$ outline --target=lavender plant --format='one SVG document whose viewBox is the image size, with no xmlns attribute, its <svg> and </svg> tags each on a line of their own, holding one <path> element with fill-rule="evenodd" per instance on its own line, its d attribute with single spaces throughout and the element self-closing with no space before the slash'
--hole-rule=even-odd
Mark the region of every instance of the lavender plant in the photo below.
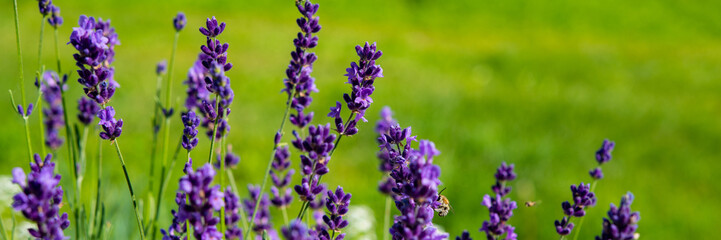
<svg viewBox="0 0 721 240">
<path fill-rule="evenodd" d="M 603 229 L 601 235 L 594 238 L 597 240 L 627 240 L 638 239 L 640 238 L 640 234 L 636 232 L 638 220 L 640 221 L 640 212 L 631 212 L 630 206 L 634 200 L 634 196 L 630 191 L 621 198 L 620 204 L 618 207 L 611 203 L 608 213 L 608 218 L 603 218 Z"/>
</svg>

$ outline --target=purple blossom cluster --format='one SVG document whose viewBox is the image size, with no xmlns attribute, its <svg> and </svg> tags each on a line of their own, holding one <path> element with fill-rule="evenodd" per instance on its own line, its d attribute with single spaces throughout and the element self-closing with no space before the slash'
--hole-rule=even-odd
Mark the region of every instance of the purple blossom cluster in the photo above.
<svg viewBox="0 0 721 240">
<path fill-rule="evenodd" d="M 509 240 L 513 240 L 517 239 L 517 234 L 514 232 L 515 228 L 506 222 L 513 216 L 513 210 L 517 208 L 516 202 L 504 197 L 510 193 L 511 187 L 506 185 L 507 182 L 515 179 L 517 175 L 513 172 L 514 166 L 513 164 L 507 165 L 504 161 L 495 173 L 496 182 L 492 187 L 493 192 L 496 194 L 494 198 L 486 193 L 481 204 L 488 207 L 490 219 L 483 222 L 480 231 L 485 232 L 488 239 Z"/>
<path fill-rule="evenodd" d="M 377 155 L 377 156 L 380 161 L 379 170 L 384 173 L 384 177 L 379 183 L 378 190 L 382 193 L 391 196 L 395 196 L 392 191 L 392 189 L 395 185 L 395 181 L 388 174 L 395 168 L 396 164 L 393 160 L 398 153 L 392 146 L 388 145 L 384 147 L 381 147 Z M 375 130 L 379 136 L 378 143 L 383 143 L 382 137 L 383 139 L 387 134 L 389 137 L 385 139 L 391 139 L 390 132 L 393 128 L 396 132 L 393 134 L 398 134 L 397 130 L 398 128 L 394 129 L 398 122 L 392 118 L 392 112 L 390 107 L 385 106 L 380 113 L 381 118 L 377 122 Z M 405 135 L 399 137 L 405 138 Z"/>
<path fill-rule="evenodd" d="M 24 110 L 22 105 L 17 105 L 17 111 L 20 116 L 24 118 L 26 118 L 30 116 L 34 108 L 34 105 L 31 103 L 29 103 L 26 110 Z"/>
<path fill-rule="evenodd" d="M 210 95 L 206 87 L 205 80 L 204 82 L 205 77 L 209 72 L 203 65 L 202 60 L 206 56 L 201 52 L 193 65 L 188 71 L 187 78 L 184 82 L 187 86 L 186 94 L 185 107 L 190 111 L 195 109 L 200 111 L 204 101 L 209 103 L 210 99 Z"/>
<path fill-rule="evenodd" d="M 79 21 L 79 27 L 73 28 L 69 43 L 79 52 L 73 55 L 77 65 L 80 69 L 77 71 L 79 76 L 78 82 L 83 85 L 85 94 L 91 99 L 101 105 L 106 104 L 115 93 L 115 88 L 119 87 L 113 77 L 115 69 L 109 66 L 113 62 L 115 53 L 114 46 L 120 44 L 113 27 L 110 27 L 110 20 L 103 22 L 102 19 L 95 20 L 95 18 L 82 15 Z"/>
<path fill-rule="evenodd" d="M 210 186 L 216 174 L 211 164 L 206 164 L 195 172 L 192 168 L 192 160 L 185 164 L 184 172 L 187 174 L 179 180 L 179 199 L 175 199 L 178 204 L 178 210 L 171 226 L 168 231 L 163 233 L 172 240 L 171 233 L 180 233 L 177 229 L 183 222 L 187 221 L 193 229 L 193 234 L 196 239 L 221 239 L 224 235 L 219 232 L 216 226 L 220 221 L 214 214 L 225 206 L 225 194 L 220 189 L 218 185 Z"/>
<path fill-rule="evenodd" d="M 554 224 L 556 228 L 557 234 L 564 236 L 569 234 L 573 230 L 574 224 L 569 222 L 572 217 L 581 217 L 585 216 L 585 208 L 595 206 L 596 202 L 596 198 L 594 193 L 590 189 L 590 184 L 584 184 L 583 182 L 578 185 L 571 185 L 571 190 L 572 194 L 573 204 L 567 201 L 562 203 L 562 208 L 565 216 L 560 220 L 556 220 Z"/>
<path fill-rule="evenodd" d="M 348 221 L 342 217 L 348 213 L 348 209 L 352 195 L 344 192 L 342 187 L 338 186 L 334 192 L 330 190 L 327 190 L 325 204 L 328 212 L 322 218 L 325 225 L 318 229 L 319 236 L 321 239 L 336 240 L 341 240 L 345 237 L 345 233 L 342 233 L 335 237 L 335 233 L 340 233 L 342 229 L 348 226 Z"/>
<path fill-rule="evenodd" d="M 371 96 L 375 89 L 373 85 L 376 78 L 383 77 L 382 68 L 374 62 L 382 56 L 382 51 L 377 50 L 375 42 L 370 45 L 366 42 L 362 48 L 359 44 L 355 49 L 357 54 L 360 58 L 357 63 L 353 61 L 348 69 L 346 69 L 347 83 L 351 85 L 351 94 L 344 94 L 343 98 L 346 103 L 347 108 L 352 112 L 346 123 L 341 117 L 341 113 L 342 103 L 336 102 L 336 107 L 331 107 L 328 116 L 334 118 L 336 130 L 339 134 L 348 136 L 355 135 L 358 131 L 356 126 L 359 119 L 367 121 L 364 116 L 366 111 L 370 106 L 373 101 Z M 351 118 L 355 113 L 355 118 Z"/>
<path fill-rule="evenodd" d="M 38 3 L 39 11 L 44 18 L 47 18 L 48 23 L 55 28 L 59 27 L 63 23 L 63 19 L 60 15 L 60 9 L 54 4 L 53 4 L 51 0 L 39 0 Z"/>
<path fill-rule="evenodd" d="M 181 31 L 185 26 L 187 23 L 186 15 L 184 13 L 180 12 L 179 12 L 173 20 L 173 24 L 174 28 L 176 31 L 177 32 Z"/>
<path fill-rule="evenodd" d="M 330 133 L 330 124 L 324 125 L 308 126 L 308 135 L 303 139 L 296 130 L 292 131 L 295 138 L 292 142 L 293 146 L 303 152 L 300 156 L 301 163 L 300 166 L 302 176 L 301 184 L 294 186 L 294 190 L 303 202 L 312 202 L 316 200 L 316 196 L 325 190 L 325 186 L 318 183 L 320 178 L 329 172 L 327 165 L 330 160 L 330 153 L 333 149 L 336 136 Z M 315 209 L 322 207 L 322 199 L 317 199 L 320 200 L 310 205 Z"/>
<path fill-rule="evenodd" d="M 274 240 L 279 239 L 276 232 L 273 227 L 269 208 L 271 203 L 269 199 L 268 194 L 261 194 L 260 187 L 251 185 L 248 185 L 249 198 L 243 200 L 243 208 L 247 214 L 248 220 L 253 222 L 253 226 L 252 231 L 256 233 L 258 240 L 262 236 L 263 232 L 267 232 L 269 238 Z M 257 209 L 259 212 L 256 214 L 254 214 L 254 210 L 256 207 L 256 201 L 259 205 Z M 255 215 L 255 219 L 251 219 L 253 215 Z M 260 201 L 257 200 L 260 198 Z"/>
<path fill-rule="evenodd" d="M 411 148 L 410 143 L 416 138 L 411 136 L 410 127 L 402 130 L 397 125 L 390 130 L 390 134 L 381 137 L 381 148 L 392 148 L 395 144 L 397 154 L 394 155 L 393 161 L 397 163 L 397 167 L 392 170 L 390 174 L 396 184 L 392 191 L 397 195 L 396 206 L 401 215 L 395 217 L 394 223 L 389 231 L 394 240 L 407 239 L 446 239 L 448 235 L 437 231 L 432 222 L 434 215 L 434 210 L 441 205 L 438 188 L 441 183 L 439 179 L 441 172 L 440 167 L 433 164 L 433 158 L 441 153 L 435 147 L 434 143 L 427 140 L 420 140 L 418 150 Z M 402 141 L 406 141 L 405 146 Z"/>
<path fill-rule="evenodd" d="M 179 214 L 179 212 L 175 210 L 171 210 L 171 215 L 173 216 L 171 224 L 166 232 L 165 228 L 160 230 L 163 235 L 163 240 L 179 240 L 183 239 L 184 240 L 188 237 L 183 238 L 187 231 L 187 224 L 185 220 L 183 215 Z M 178 206 L 183 206 L 186 202 L 186 194 L 179 191 L 176 195 L 175 201 Z"/>
<path fill-rule="evenodd" d="M 243 238 L 242 231 L 237 225 L 240 219 L 239 210 L 240 205 L 239 198 L 236 194 L 232 192 L 229 186 L 225 191 L 224 197 L 225 205 L 225 223 L 228 227 L 225 233 L 225 239 L 230 240 L 239 240 Z"/>
<path fill-rule="evenodd" d="M 55 163 L 51 161 L 52 157 L 49 153 L 43 160 L 39 154 L 34 154 L 34 162 L 30 164 L 30 171 L 26 176 L 22 168 L 17 167 L 12 170 L 13 179 L 12 182 L 20 186 L 21 191 L 14 196 L 12 205 L 14 209 L 21 212 L 29 220 L 35 223 L 35 228 L 28 229 L 31 236 L 38 239 L 59 240 L 66 239 L 63 232 L 70 224 L 67 213 L 59 214 L 63 196 L 63 191 L 61 186 L 59 186 L 61 176 L 54 173 L 55 171 Z"/>
<path fill-rule="evenodd" d="M 603 218 L 603 229 L 601 235 L 594 238 L 597 240 L 628 240 L 639 239 L 640 235 L 636 231 L 638 227 L 637 223 L 640 221 L 640 212 L 632 212 L 630 207 L 634 199 L 634 195 L 629 192 L 621 198 L 620 204 L 617 208 L 612 202 L 608 214 L 608 218 Z"/>
<path fill-rule="evenodd" d="M 305 115 L 304 111 L 312 102 L 311 92 L 317 92 L 318 90 L 315 85 L 315 79 L 310 76 L 313 69 L 313 63 L 318 59 L 314 52 L 307 52 L 318 45 L 318 37 L 314 35 L 322 29 L 318 22 L 319 18 L 315 15 L 319 7 L 319 4 L 312 4 L 310 0 L 306 1 L 296 1 L 297 10 L 303 15 L 295 21 L 301 30 L 293 41 L 295 50 L 291 52 L 291 60 L 286 71 L 286 77 L 284 81 L 285 88 L 281 91 L 287 93 L 290 101 L 290 105 L 297 113 L 290 113 L 290 122 L 294 125 L 301 129 L 307 126 L 312 120 L 313 116 L 313 111 Z"/>
<path fill-rule="evenodd" d="M 219 24 L 215 17 L 206 20 L 206 27 L 201 27 L 200 31 L 206 38 L 206 45 L 201 45 L 201 52 L 200 61 L 205 73 L 203 77 L 205 85 L 205 89 L 216 96 L 216 100 L 202 100 L 203 107 L 199 108 L 206 118 L 203 121 L 202 125 L 208 129 L 207 135 L 212 138 L 214 125 L 218 123 L 217 132 L 214 138 L 219 139 L 229 131 L 230 127 L 224 117 L 231 112 L 229 107 L 233 100 L 234 94 L 230 84 L 230 79 L 224 74 L 232 68 L 232 64 L 227 62 L 227 51 L 229 47 L 228 43 L 221 43 L 217 38 L 224 30 L 226 25 L 224 22 Z"/>
<path fill-rule="evenodd" d="M 45 144 L 52 149 L 56 149 L 61 146 L 64 140 L 59 134 L 61 129 L 65 126 L 64 115 L 64 110 L 62 104 L 62 93 L 66 87 L 67 75 L 63 75 L 62 81 L 56 72 L 51 71 L 47 71 L 42 75 L 42 79 L 36 79 L 36 84 L 41 90 L 43 99 L 47 104 L 43 109 L 45 133 Z"/>
<path fill-rule="evenodd" d="M 235 168 L 240 162 L 240 156 L 237 155 L 231 152 L 231 148 L 229 145 L 227 152 L 223 157 L 222 160 L 226 163 L 224 163 L 226 168 Z M 219 170 L 221 166 L 221 156 L 217 154 L 216 159 L 216 160 L 213 165 L 217 170 Z"/>
<path fill-rule="evenodd" d="M 615 142 L 605 139 L 602 144 L 599 150 L 596 151 L 595 156 L 597 162 L 599 166 L 589 171 L 590 176 L 595 180 L 599 180 L 603 178 L 603 174 L 602 172 L 601 165 L 610 161 L 612 157 L 611 153 L 615 146 Z"/>
</svg>

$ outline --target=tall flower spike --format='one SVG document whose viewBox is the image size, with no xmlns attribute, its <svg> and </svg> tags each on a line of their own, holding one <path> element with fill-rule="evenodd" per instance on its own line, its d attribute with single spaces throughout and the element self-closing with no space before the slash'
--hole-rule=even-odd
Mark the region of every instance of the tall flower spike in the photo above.
<svg viewBox="0 0 721 240">
<path fill-rule="evenodd" d="M 514 240 L 518 238 L 514 231 L 514 227 L 506 223 L 513 215 L 513 210 L 517 208 L 517 204 L 509 198 L 502 198 L 510 193 L 511 188 L 506 186 L 507 182 L 515 179 L 517 175 L 513 172 L 514 164 L 507 165 L 504 161 L 495 173 L 496 182 L 492 187 L 493 192 L 496 194 L 495 197 L 489 195 L 485 195 L 481 204 L 489 209 L 489 220 L 483 222 L 480 231 L 485 232 L 488 239 L 501 239 Z"/>
<path fill-rule="evenodd" d="M 328 229 L 323 229 L 320 231 L 326 231 L 339 232 L 348 225 L 348 221 L 342 218 L 348 213 L 348 208 L 352 196 L 350 193 L 346 194 L 343 190 L 340 186 L 336 188 L 335 192 L 329 190 L 326 194 L 326 206 L 328 213 L 323 216 L 323 221 Z M 344 238 L 345 234 L 340 234 L 335 238 L 330 240 L 339 240 Z"/>
<path fill-rule="evenodd" d="M 313 240 L 314 238 L 310 235 L 309 231 L 302 221 L 298 220 L 292 220 L 289 225 L 290 226 L 284 227 L 281 229 L 283 237 L 286 240 Z"/>
<path fill-rule="evenodd" d="M 575 185 L 571 185 L 571 190 L 572 194 L 573 204 L 567 201 L 563 202 L 561 206 L 565 216 L 560 220 L 556 220 L 554 223 L 557 233 L 562 236 L 568 235 L 573 230 L 574 224 L 570 222 L 572 217 L 581 217 L 585 216 L 585 208 L 593 206 L 596 204 L 596 198 L 594 193 L 590 191 L 590 184 L 581 183 L 577 186 Z"/>
<path fill-rule="evenodd" d="M 114 69 L 110 65 L 113 61 L 115 53 L 114 48 L 119 42 L 116 34 L 114 28 L 110 27 L 110 21 L 103 22 L 101 18 L 96 22 L 94 18 L 81 15 L 79 22 L 79 27 L 73 28 L 69 43 L 79 52 L 73 55 L 76 61 L 76 65 L 81 69 L 77 70 L 79 77 L 78 82 L 84 86 L 84 93 L 91 99 L 101 105 L 107 103 L 114 94 L 116 89 L 120 85 L 113 79 Z"/>
<path fill-rule="evenodd" d="M 420 150 L 411 149 L 410 144 L 414 137 L 410 137 L 410 129 L 406 129 L 405 134 L 398 134 L 398 136 L 407 136 L 405 144 L 399 139 L 392 139 L 387 135 L 381 138 L 381 146 L 393 148 L 390 142 L 394 142 L 397 152 L 402 152 L 403 158 L 395 158 L 399 161 L 398 167 L 392 170 L 390 175 L 397 185 L 391 190 L 397 195 L 396 206 L 400 213 L 395 219 L 393 225 L 389 230 L 394 240 L 407 239 L 445 239 L 449 235 L 437 231 L 432 222 L 434 215 L 434 209 L 440 207 L 438 187 L 441 183 L 439 179 L 441 171 L 439 167 L 433 164 L 432 160 L 439 152 L 429 140 L 420 140 Z"/>
<path fill-rule="evenodd" d="M 62 203 L 63 191 L 59 183 L 62 176 L 54 174 L 55 168 L 55 163 L 51 161 L 52 157 L 49 153 L 42 161 L 40 155 L 34 154 L 34 163 L 30 164 L 30 172 L 26 175 L 21 168 L 14 168 L 12 172 L 13 178 L 12 182 L 20 186 L 21 191 L 14 196 L 12 205 L 15 210 L 20 211 L 29 220 L 35 223 L 35 228 L 29 228 L 28 230 L 31 236 L 38 239 L 50 239 L 55 240 L 66 239 L 63 232 L 70 224 L 67 213 L 59 215 L 60 207 Z"/>
<path fill-rule="evenodd" d="M 52 149 L 56 149 L 61 146 L 64 141 L 60 135 L 60 131 L 65 125 L 62 102 L 62 92 L 67 80 L 67 75 L 63 75 L 62 81 L 56 72 L 47 71 L 42 75 L 42 79 L 36 80 L 36 84 L 42 93 L 43 99 L 47 104 L 43 110 L 43 114 L 45 117 L 44 123 L 46 131 L 45 144 Z"/>
<path fill-rule="evenodd" d="M 225 203 L 225 223 L 228 228 L 225 233 L 225 238 L 229 240 L 238 240 L 242 239 L 242 230 L 237 226 L 240 219 L 239 210 L 240 205 L 238 196 L 232 192 L 230 187 L 226 188 L 224 197 Z"/>
<path fill-rule="evenodd" d="M 397 121 L 392 118 L 392 112 L 390 108 L 386 106 L 381 111 L 380 115 L 381 117 L 378 121 L 375 129 L 377 134 L 379 135 L 378 142 L 381 146 L 377 156 L 380 161 L 379 170 L 384 173 L 384 179 L 379 184 L 378 188 L 381 193 L 394 196 L 392 189 L 395 185 L 395 181 L 388 174 L 396 167 L 396 162 L 402 161 L 404 160 L 397 160 L 401 157 L 399 152 L 395 148 L 391 147 L 389 148 L 382 144 L 388 140 L 383 136 L 390 136 L 392 127 L 397 126 Z M 337 103 L 339 108 L 341 103 Z"/>
<path fill-rule="evenodd" d="M 63 23 L 63 19 L 60 15 L 60 9 L 54 4 L 50 6 L 50 15 L 47 20 L 50 25 L 57 29 Z"/>
<path fill-rule="evenodd" d="M 177 215 L 179 216 L 178 222 L 182 222 L 187 221 L 193 229 L 193 234 L 196 239 L 221 239 L 224 235 L 219 232 L 216 226 L 221 220 L 213 214 L 225 206 L 225 200 L 224 193 L 220 190 L 218 185 L 212 186 L 210 185 L 216 173 L 210 164 L 206 164 L 194 172 L 192 168 L 192 161 L 189 161 L 184 168 L 185 175 L 179 181 L 179 193 L 182 193 L 188 199 L 185 201 L 180 201 L 176 200 L 179 206 Z"/>
<path fill-rule="evenodd" d="M 103 139 L 113 141 L 122 134 L 123 119 L 117 120 L 115 118 L 115 111 L 113 107 L 109 106 L 104 109 L 100 110 L 97 115 L 100 120 L 98 124 L 102 127 L 102 132 L 98 135 Z"/>
<path fill-rule="evenodd" d="M 229 107 L 233 100 L 234 94 L 230 84 L 230 79 L 224 74 L 232 68 L 232 64 L 227 62 L 227 51 L 229 47 L 228 43 L 222 43 L 215 38 L 225 30 L 225 22 L 219 25 L 215 17 L 206 20 L 206 28 L 200 28 L 200 32 L 206 36 L 206 45 L 201 45 L 201 55 L 200 60 L 206 74 L 202 77 L 207 91 L 214 94 L 219 98 L 219 102 L 214 101 L 209 101 L 212 105 L 218 115 L 219 119 L 205 117 L 202 126 L 209 128 L 208 136 L 212 137 L 213 131 L 212 129 L 216 128 L 215 124 L 218 123 L 215 139 L 220 139 L 225 133 L 229 131 L 229 126 L 224 117 L 231 112 Z"/>
<path fill-rule="evenodd" d="M 307 126 L 312 120 L 314 114 L 311 112 L 306 114 L 304 110 L 309 107 L 312 101 L 311 93 L 318 91 L 315 84 L 315 79 L 310 75 L 313 69 L 313 64 L 317 59 L 317 55 L 309 51 L 317 46 L 318 38 L 316 34 L 322 29 L 318 22 L 320 17 L 314 16 L 320 6 L 309 1 L 296 1 L 297 10 L 303 15 L 295 21 L 300 29 L 293 43 L 295 48 L 291 53 L 291 60 L 286 70 L 286 78 L 283 80 L 285 88 L 281 91 L 287 93 L 290 101 L 291 106 L 295 111 L 295 113 L 291 113 L 289 118 L 291 123 L 301 129 Z"/>
<path fill-rule="evenodd" d="M 329 115 L 335 117 L 336 131 L 340 134 L 349 136 L 354 135 L 358 132 L 357 125 L 358 120 L 367 121 L 364 116 L 366 111 L 370 106 L 373 101 L 371 96 L 375 89 L 374 84 L 376 78 L 383 77 L 382 68 L 376 64 L 376 60 L 382 56 L 382 52 L 377 50 L 375 42 L 370 45 L 366 42 L 364 46 L 356 45 L 356 52 L 359 57 L 358 63 L 352 62 L 349 68 L 346 69 L 347 83 L 351 85 L 352 90 L 350 94 L 344 94 L 343 97 L 347 107 L 356 117 L 345 122 L 338 114 L 332 112 L 340 112 L 338 102 Z"/>
<path fill-rule="evenodd" d="M 639 239 L 640 234 L 635 232 L 638 227 L 637 222 L 640 221 L 640 212 L 632 212 L 630 207 L 633 201 L 634 197 L 632 193 L 629 192 L 623 196 L 618 207 L 616 207 L 612 202 L 608 214 L 608 218 L 603 218 L 603 229 L 601 235 L 594 238 L 597 240 L 624 240 Z"/>
<path fill-rule="evenodd" d="M 287 207 L 293 200 L 292 191 L 288 186 L 295 171 L 294 169 L 288 169 L 291 163 L 289 158 L 290 156 L 290 152 L 287 145 L 278 148 L 275 152 L 273 160 L 271 164 L 271 170 L 270 174 L 272 179 L 273 185 L 271 188 L 272 197 L 271 202 L 275 207 L 282 208 Z"/>
<path fill-rule="evenodd" d="M 248 213 L 247 217 L 251 221 L 253 221 L 253 230 L 258 236 L 262 235 L 265 230 L 271 239 L 278 239 L 277 234 L 274 229 L 272 225 L 271 217 L 269 208 L 270 202 L 267 194 L 262 194 L 261 197 L 260 187 L 251 185 L 248 185 L 248 189 L 250 198 L 243 201 L 243 207 L 246 213 Z M 258 214 L 255 214 L 255 219 L 252 219 L 254 209 L 258 198 L 260 198 L 258 209 Z"/>
<path fill-rule="evenodd" d="M 308 134 L 306 138 L 301 138 L 300 134 L 293 130 L 295 138 L 292 142 L 293 146 L 301 151 L 300 160 L 300 170 L 302 175 L 301 184 L 294 186 L 294 189 L 301 200 L 311 202 L 315 200 L 317 195 L 324 191 L 325 187 L 319 183 L 319 177 L 326 174 L 330 170 L 326 167 L 330 160 L 329 152 L 334 148 L 335 135 L 330 133 L 330 124 L 308 127 Z"/>
</svg>

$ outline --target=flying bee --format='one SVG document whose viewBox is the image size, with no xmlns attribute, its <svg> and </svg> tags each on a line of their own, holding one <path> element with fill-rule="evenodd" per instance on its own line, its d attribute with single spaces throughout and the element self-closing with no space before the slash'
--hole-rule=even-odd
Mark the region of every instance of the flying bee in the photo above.
<svg viewBox="0 0 721 240">
<path fill-rule="evenodd" d="M 450 203 L 447 197 L 441 194 L 445 189 L 445 188 L 439 192 L 439 196 L 436 202 L 440 202 L 440 204 L 438 207 L 434 208 L 434 211 L 438 212 L 439 217 L 444 217 L 449 214 L 447 213 L 452 210 Z"/>
<path fill-rule="evenodd" d="M 541 203 L 541 201 L 526 201 L 525 204 L 526 207 L 532 207 L 536 206 L 536 205 Z"/>
</svg>

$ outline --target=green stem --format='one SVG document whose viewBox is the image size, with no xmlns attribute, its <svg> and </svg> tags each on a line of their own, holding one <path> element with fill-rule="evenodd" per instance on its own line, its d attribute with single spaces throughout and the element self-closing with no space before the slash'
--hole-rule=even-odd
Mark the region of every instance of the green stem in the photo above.
<svg viewBox="0 0 721 240">
<path fill-rule="evenodd" d="M 261 186 L 260 192 L 261 194 L 264 192 L 269 175 L 272 165 L 273 160 L 279 144 L 274 143 L 272 153 L 271 151 L 270 157 L 265 172 Z M 291 88 L 286 101 L 286 106 L 284 114 L 278 130 L 276 134 L 282 134 L 285 123 L 288 116 L 291 101 L 291 97 L 294 93 L 294 88 Z M 251 220 L 244 236 L 244 240 L 247 239 L 250 234 L 250 230 L 252 229 L 257 212 L 259 203 L 262 197 L 258 197 L 256 200 L 254 209 L 252 213 Z"/>
<path fill-rule="evenodd" d="M 132 202 L 135 212 L 136 219 L 141 239 L 145 239 L 145 234 L 144 234 L 142 222 L 140 213 L 138 208 L 136 199 L 132 186 L 122 154 L 119 145 L 117 138 L 116 140 L 115 138 L 114 143 L 125 177 L 126 183 L 127 183 Z"/>
<path fill-rule="evenodd" d="M 10 240 L 9 235 L 8 237 L 7 232 L 4 225 L 3 221 L 0 218 L 0 231 L 2 231 L 2 234 L 3 240 Z"/>
<path fill-rule="evenodd" d="M 220 170 L 221 174 L 219 174 L 220 187 L 221 191 L 225 191 L 224 174 L 221 173 L 225 171 L 225 164 L 224 155 L 223 153 L 225 150 L 227 135 L 225 133 L 221 141 L 220 152 Z M 225 233 L 226 226 L 225 215 L 225 206 L 221 207 L 220 216 L 220 231 L 221 233 Z M 226 122 L 227 120 L 227 115 L 226 117 Z"/>
<path fill-rule="evenodd" d="M 55 50 L 57 63 L 57 71 L 59 75 L 62 71 L 61 68 L 61 64 L 59 54 L 58 32 L 57 28 L 58 27 L 54 28 Z"/>
<path fill-rule="evenodd" d="M 102 229 L 102 220 L 98 220 L 99 209 L 101 208 L 101 192 L 102 186 L 101 182 L 102 176 L 102 142 L 99 142 L 98 147 L 98 157 L 96 165 L 96 177 L 97 179 L 96 198 L 93 221 L 90 223 L 93 228 L 93 233 L 91 238 L 95 238 L 99 237 L 101 232 L 99 231 L 96 232 L 95 229 Z"/>
<path fill-rule="evenodd" d="M 25 129 L 27 143 L 27 147 L 29 159 L 32 164 L 33 161 L 33 153 L 31 143 L 31 139 L 29 127 L 28 122 L 28 117 L 23 117 L 23 118 Z"/>
<path fill-rule="evenodd" d="M 166 87 L 166 95 L 165 108 L 170 109 L 171 105 L 170 100 L 171 102 L 172 90 L 171 92 L 173 82 L 172 78 L 173 74 L 173 70 L 175 59 L 175 55 L 177 47 L 177 44 L 179 36 L 179 32 L 177 30 L 174 37 L 173 47 L 172 49 L 170 63 L 168 67 L 168 75 Z M 163 166 L 167 166 L 168 148 L 168 144 L 170 129 L 170 117 L 165 117 L 166 121 L 165 122 L 165 131 L 163 151 Z"/>
<path fill-rule="evenodd" d="M 182 140 L 182 138 L 180 138 L 175 151 L 169 167 L 166 171 L 166 166 L 161 167 L 161 181 L 159 187 L 157 198 L 157 206 L 155 210 L 154 219 L 152 223 L 153 227 L 152 228 L 152 239 L 155 239 L 158 224 L 159 212 L 161 208 L 162 204 L 162 196 L 172 174 L 171 170 L 174 169 L 178 155 L 180 151 Z M 167 171 L 167 175 L 166 172 Z"/>
<path fill-rule="evenodd" d="M 21 93 L 22 103 L 23 106 L 26 106 L 24 75 L 23 69 L 24 67 L 23 63 L 21 46 L 20 42 L 19 23 L 18 11 L 17 4 L 17 0 L 13 0 L 14 13 L 15 21 L 16 44 L 17 48 L 17 58 L 19 63 L 18 68 L 19 66 L 19 73 Z"/>
<path fill-rule="evenodd" d="M 281 208 L 284 220 L 285 225 L 288 225 L 289 221 L 288 215 L 287 212 L 287 207 L 284 206 L 282 207 Z"/>
<path fill-rule="evenodd" d="M 46 154 L 46 142 L 45 138 L 44 119 L 44 114 L 42 111 L 42 101 L 40 101 L 37 106 L 34 107 L 38 110 L 38 119 L 40 135 L 41 156 L 45 156 Z"/>
<path fill-rule="evenodd" d="M 215 99 L 216 106 L 215 108 L 217 115 L 214 121 L 213 127 L 213 131 L 211 137 L 211 143 L 209 152 L 208 163 L 212 163 L 213 154 L 215 150 L 214 151 L 215 142 L 218 126 L 218 121 L 220 118 L 222 109 L 221 111 L 220 107 L 219 94 L 216 94 Z"/>
<path fill-rule="evenodd" d="M 384 215 L 383 233 L 384 232 L 382 240 L 384 240 L 388 239 L 389 235 L 389 230 L 388 232 L 390 222 L 390 218 L 391 208 L 392 199 L 391 196 L 387 196 L 386 201 Z"/>
<path fill-rule="evenodd" d="M 157 148 L 158 133 L 160 126 L 162 122 L 158 120 L 160 108 L 158 104 L 154 104 L 154 113 L 152 121 L 153 140 L 151 148 L 150 165 L 149 189 L 148 194 L 152 194 L 154 191 L 154 181 L 155 177 L 154 175 L 155 171 L 155 167 Z M 161 89 L 162 81 L 162 75 L 158 74 L 156 82 L 156 99 L 160 98 Z"/>
</svg>

